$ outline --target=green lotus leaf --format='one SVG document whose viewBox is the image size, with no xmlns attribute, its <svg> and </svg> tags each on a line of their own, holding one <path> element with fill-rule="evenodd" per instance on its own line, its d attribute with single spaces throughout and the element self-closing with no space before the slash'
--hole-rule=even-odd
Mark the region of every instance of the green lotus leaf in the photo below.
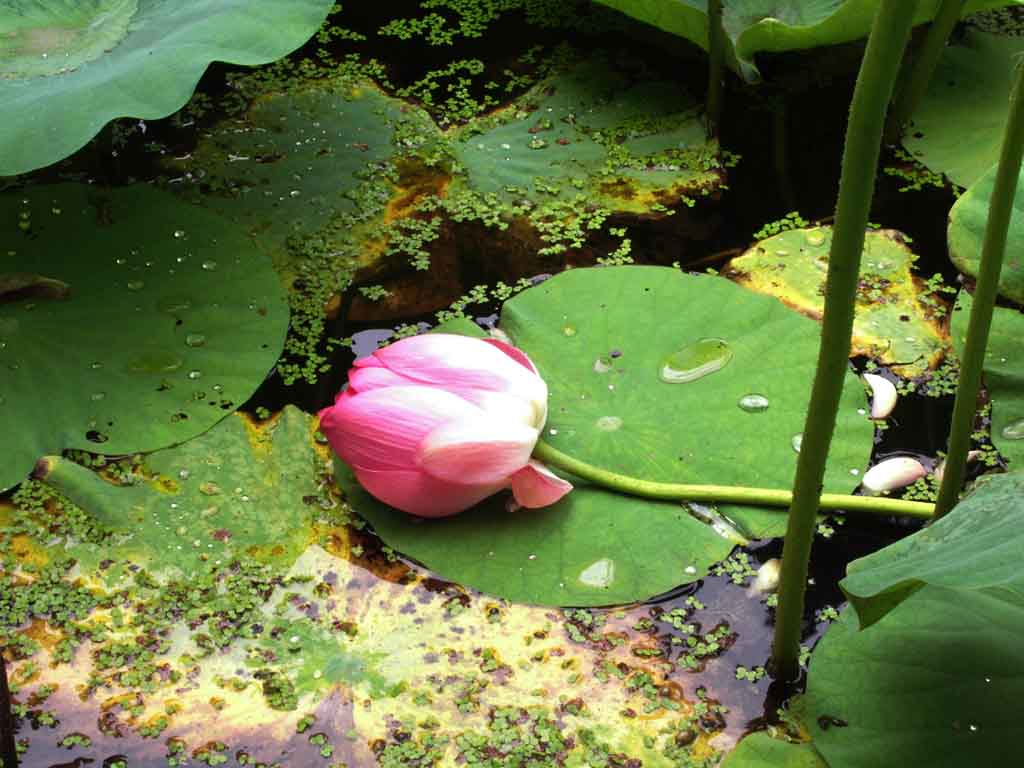
<svg viewBox="0 0 1024 768">
<path fill-rule="evenodd" d="M 1024 595 L 1024 578 L 1018 566 L 1024 505 L 1024 473 L 1017 472 L 989 477 L 947 515 L 926 528 L 873 554 L 849 564 L 847 577 L 840 583 L 857 612 L 862 627 L 870 626 L 926 585 L 963 590 L 1005 590 Z"/>
<path fill-rule="evenodd" d="M 1020 638 L 1024 628 L 1024 599 L 1019 592 L 993 588 L 970 590 L 926 586 L 868 629 L 860 631 L 855 611 L 847 608 L 818 644 L 811 659 L 805 698 L 813 743 L 831 768 L 926 765 L 938 768 L 960 768 L 966 765 L 1002 765 L 1016 752 L 1024 734 L 1016 703 L 1024 693 L 1024 659 L 1020 652 Z M 976 518 L 977 530 L 983 529 L 987 521 Z M 954 559 L 969 568 L 957 552 Z"/>
<path fill-rule="evenodd" d="M 203 72 L 213 60 L 248 65 L 270 62 L 297 48 L 313 34 L 332 5 L 331 0 L 218 0 L 212 3 L 201 0 L 182 0 L 171 3 L 158 0 L 16 0 L 7 4 L 0 25 L 0 101 L 5 105 L 5 118 L 0 124 L 0 176 L 22 173 L 55 162 L 81 147 L 112 119 L 120 117 L 159 118 L 171 114 L 187 101 Z"/>
<path fill-rule="evenodd" d="M 781 739 L 773 738 L 763 731 L 759 731 L 744 737 L 736 748 L 730 753 L 722 764 L 722 768 L 829 768 L 814 747 L 808 743 L 796 743 Z"/>
<path fill-rule="evenodd" d="M 757 53 L 802 50 L 856 40 L 867 36 L 878 6 L 878 0 L 798 0 L 782 3 L 775 0 L 734 0 L 723 3 L 723 25 L 730 43 L 730 65 L 750 81 L 759 77 L 754 60 Z M 639 20 L 687 39 L 707 49 L 707 0 L 597 0 Z M 968 0 L 962 13 L 966 15 L 979 10 L 1017 4 L 1003 0 Z M 920 2 L 914 23 L 923 23 L 933 18 L 938 5 L 938 0 Z"/>
<path fill-rule="evenodd" d="M 279 355 L 288 323 L 288 311 L 279 281 L 266 258 L 254 252 L 242 232 L 217 217 L 149 186 L 124 187 L 104 194 L 84 185 L 35 186 L 0 198 L 0 218 L 9 222 L 0 232 L 3 272 L 38 275 L 67 285 L 66 295 L 34 294 L 26 288 L 5 295 L 0 303 L 0 405 L 12 430 L 1 451 L 0 489 L 22 481 L 39 457 L 69 448 L 102 451 L 111 455 L 152 450 L 183 442 L 199 435 L 243 403 L 261 383 Z"/>
<path fill-rule="evenodd" d="M 895 230 L 867 231 L 862 259 L 850 355 L 866 355 L 886 364 L 902 376 L 916 376 L 934 367 L 943 359 L 948 346 L 948 339 L 941 320 L 935 313 L 935 304 L 925 304 L 921 281 L 910 271 L 917 259 L 906 244 L 905 236 Z M 738 282 L 758 292 L 777 297 L 786 304 L 811 317 L 820 318 L 824 309 L 824 286 L 832 237 L 831 226 L 786 231 L 758 243 L 728 264 Z"/>
<path fill-rule="evenodd" d="M 1017 34 L 999 34 L 968 26 L 964 35 L 945 48 L 927 91 L 917 109 L 903 139 L 903 144 L 917 160 L 932 170 L 944 174 L 957 185 L 968 187 L 974 184 L 998 161 L 1008 111 L 1009 99 L 1016 58 L 1024 51 L 1024 38 Z"/>
<path fill-rule="evenodd" d="M 951 259 L 960 271 L 977 278 L 988 217 L 989 204 L 997 170 L 993 165 L 989 170 L 960 196 L 950 211 L 947 237 Z M 1018 192 L 1015 196 L 1007 237 L 1005 255 L 1000 275 L 998 291 L 1001 295 L 1024 306 L 1024 209 L 1024 194 L 1019 192 L 1024 185 L 1024 170 L 1018 180 Z"/>
<path fill-rule="evenodd" d="M 528 353 L 549 385 L 549 417 L 544 439 L 563 452 L 606 469 L 650 480 L 790 488 L 795 465 L 794 436 L 800 433 L 817 354 L 818 325 L 766 298 L 718 277 L 689 275 L 661 267 L 609 267 L 569 270 L 507 301 L 502 310 L 501 327 Z M 500 497 L 449 519 L 415 520 L 368 497 L 340 462 L 337 474 L 355 509 L 369 520 L 387 543 L 462 584 L 517 600 L 549 604 L 595 605 L 639 600 L 702 577 L 732 545 L 678 505 L 646 501 L 582 485 L 550 508 L 507 513 Z M 873 427 L 864 413 L 865 391 L 852 372 L 846 378 L 825 490 L 850 492 L 871 452 Z M 786 530 L 784 512 L 728 505 L 720 510 L 743 537 L 779 536 Z M 663 381 L 686 369 L 681 357 L 701 339 L 714 339 L 716 356 L 726 347 L 731 356 L 724 368 L 683 384 Z M 753 393 L 766 398 L 767 408 L 755 399 L 741 407 L 740 400 Z"/>
<path fill-rule="evenodd" d="M 644 213 L 709 193 L 720 186 L 724 176 L 716 143 L 707 141 L 698 102 L 679 90 L 678 84 L 661 81 L 632 82 L 596 53 L 592 57 L 542 81 L 514 103 L 459 130 L 453 150 L 475 191 L 497 195 L 504 201 L 530 205 L 538 198 L 568 201 L 577 200 L 614 211 Z"/>
<path fill-rule="evenodd" d="M 310 507 L 303 497 L 321 498 L 313 468 L 317 459 L 307 415 L 289 406 L 267 427 L 235 413 L 195 440 L 145 456 L 145 475 L 126 485 L 117 485 L 69 459 L 53 456 L 44 458 L 33 475 L 89 514 L 103 530 L 114 534 L 115 540 L 101 544 L 79 543 L 69 552 L 86 568 L 93 568 L 108 586 L 121 576 L 120 567 L 97 568 L 99 561 L 143 567 L 162 580 L 191 578 L 210 569 L 211 564 L 245 556 L 288 569 L 313 538 Z"/>
<path fill-rule="evenodd" d="M 996 306 L 994 310 L 984 364 L 984 381 L 991 403 L 991 440 L 1003 456 L 1010 461 L 1012 470 L 1024 467 L 1024 314 L 1014 309 Z M 957 310 L 953 316 L 951 330 L 954 344 L 959 354 L 963 351 L 973 299 L 966 291 L 961 291 L 957 303 Z"/>
</svg>

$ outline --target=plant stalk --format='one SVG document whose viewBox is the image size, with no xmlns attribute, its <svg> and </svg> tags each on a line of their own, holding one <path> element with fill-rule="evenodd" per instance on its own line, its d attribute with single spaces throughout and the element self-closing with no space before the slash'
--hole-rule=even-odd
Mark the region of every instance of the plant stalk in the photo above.
<svg viewBox="0 0 1024 768">
<path fill-rule="evenodd" d="M 905 81 L 892 106 L 887 123 L 885 135 L 886 142 L 891 144 L 899 141 L 903 128 L 907 124 L 919 105 L 929 85 L 947 41 L 963 10 L 967 0 L 943 0 L 916 54 Z"/>
<path fill-rule="evenodd" d="M 705 107 L 706 111 L 707 133 L 709 137 L 717 137 L 722 108 L 724 67 L 726 40 L 722 17 L 722 0 L 708 0 L 708 53 L 709 57 L 708 68 L 708 83 Z"/>
<path fill-rule="evenodd" d="M 848 362 L 861 257 L 873 194 L 885 116 L 912 23 L 917 0 L 881 0 L 867 44 L 855 88 L 848 121 L 826 287 L 822 330 L 818 361 L 798 459 L 782 559 L 771 668 L 776 679 L 791 680 L 796 679 L 809 557 L 825 469 Z"/>
<path fill-rule="evenodd" d="M 1024 152 L 1024 66 L 1018 63 L 1015 81 L 1011 93 L 1009 114 L 991 198 L 974 297 L 965 346 L 961 359 L 960 375 L 956 394 L 944 474 L 935 508 L 935 519 L 944 516 L 957 502 L 966 472 L 966 460 L 970 445 L 985 354 L 1006 244 L 1008 230 Z"/>
<path fill-rule="evenodd" d="M 537 443 L 532 456 L 550 467 L 557 468 L 600 486 L 623 493 L 650 499 L 672 501 L 716 502 L 763 506 L 788 507 L 792 501 L 792 491 L 784 490 L 736 486 L 679 484 L 651 481 L 620 474 L 592 465 L 563 453 L 542 440 Z M 837 494 L 822 494 L 819 508 L 882 515 L 904 515 L 926 519 L 932 516 L 932 504 L 882 497 L 860 496 Z"/>
</svg>

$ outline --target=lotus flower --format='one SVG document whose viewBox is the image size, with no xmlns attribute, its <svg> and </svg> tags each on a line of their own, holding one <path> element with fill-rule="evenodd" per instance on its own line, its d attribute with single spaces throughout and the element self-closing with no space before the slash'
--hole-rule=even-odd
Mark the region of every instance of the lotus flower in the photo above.
<svg viewBox="0 0 1024 768">
<path fill-rule="evenodd" d="M 573 487 L 530 457 L 547 417 L 547 386 L 526 354 L 505 342 L 445 334 L 426 334 L 401 340 L 355 362 L 347 384 L 330 407 L 320 411 L 320 428 L 340 458 L 352 468 L 360 484 L 374 497 L 398 509 L 424 518 L 454 515 L 508 486 L 520 506 L 534 508 L 553 504 Z"/>
</svg>

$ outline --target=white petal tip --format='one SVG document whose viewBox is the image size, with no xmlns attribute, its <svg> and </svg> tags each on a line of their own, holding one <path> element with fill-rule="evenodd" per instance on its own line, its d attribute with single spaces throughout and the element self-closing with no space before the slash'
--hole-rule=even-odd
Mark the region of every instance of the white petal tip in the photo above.
<svg viewBox="0 0 1024 768">
<path fill-rule="evenodd" d="M 886 378 L 876 374 L 866 373 L 862 377 L 871 389 L 872 393 L 871 419 L 884 419 L 889 416 L 896 404 L 898 395 L 895 385 Z"/>
<path fill-rule="evenodd" d="M 863 489 L 873 494 L 878 494 L 904 487 L 925 476 L 927 472 L 921 463 L 912 457 L 893 457 L 882 461 L 870 468 L 865 474 L 862 481 Z"/>
</svg>

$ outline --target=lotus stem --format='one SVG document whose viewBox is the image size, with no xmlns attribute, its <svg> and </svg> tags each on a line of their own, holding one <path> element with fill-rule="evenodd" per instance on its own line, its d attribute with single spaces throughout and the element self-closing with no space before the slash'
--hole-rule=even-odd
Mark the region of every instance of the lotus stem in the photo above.
<svg viewBox="0 0 1024 768">
<path fill-rule="evenodd" d="M 905 49 L 917 4 L 916 0 L 881 0 L 868 41 L 855 87 L 847 127 L 838 198 L 827 277 L 819 357 L 799 453 L 783 554 L 771 665 L 774 676 L 783 681 L 796 680 L 808 566 L 825 469 L 845 377 L 847 372 L 860 262 L 873 194 L 886 111 Z"/>
<path fill-rule="evenodd" d="M 533 456 L 548 466 L 562 470 L 597 485 L 626 494 L 656 500 L 731 503 L 735 504 L 787 508 L 791 503 L 794 495 L 788 490 L 722 485 L 682 484 L 651 481 L 620 474 L 595 466 L 565 454 L 542 440 L 534 448 Z M 882 497 L 860 496 L 838 494 L 821 494 L 819 508 L 882 515 L 905 515 L 929 520 L 932 514 L 932 504 Z"/>
<path fill-rule="evenodd" d="M 919 105 L 929 85 L 947 41 L 965 6 L 967 0 L 943 0 L 911 65 L 906 80 L 892 105 L 885 133 L 887 143 L 894 143 L 899 140 L 903 129 Z"/>
<path fill-rule="evenodd" d="M 1010 99 L 1010 106 L 1001 153 L 989 206 L 988 216 L 965 346 L 961 357 L 960 374 L 956 395 L 944 472 L 935 507 L 935 519 L 942 518 L 956 503 L 964 480 L 985 354 L 1017 185 L 1024 151 L 1024 66 L 1018 64 Z"/>
<path fill-rule="evenodd" d="M 722 108 L 724 65 L 726 38 L 722 18 L 722 0 L 708 0 L 708 41 L 709 69 L 706 99 L 706 110 L 707 132 L 709 137 L 717 137 Z"/>
</svg>

